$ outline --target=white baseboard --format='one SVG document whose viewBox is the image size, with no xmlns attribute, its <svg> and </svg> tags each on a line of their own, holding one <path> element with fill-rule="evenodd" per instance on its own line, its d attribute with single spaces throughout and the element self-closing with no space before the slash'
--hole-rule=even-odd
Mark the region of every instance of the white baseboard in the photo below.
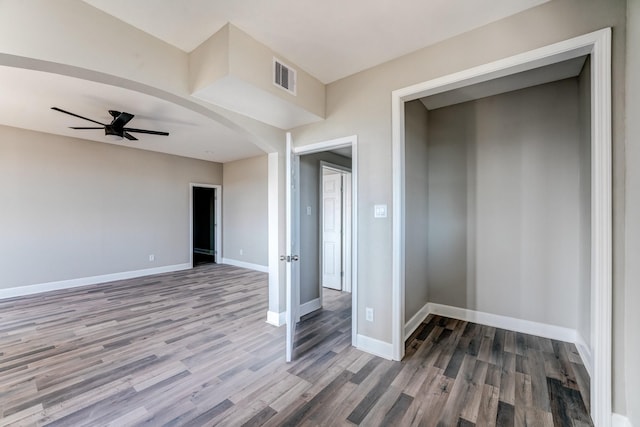
<svg viewBox="0 0 640 427">
<path fill-rule="evenodd" d="M 316 298 L 318 299 L 315 299 L 300 305 L 299 308 L 299 316 L 303 316 L 319 309 L 322 307 L 320 298 Z"/>
<path fill-rule="evenodd" d="M 222 264 L 226 264 L 238 267 L 245 268 L 257 271 L 268 273 L 270 267 L 261 265 L 237 260 L 228 258 L 222 258 Z"/>
<path fill-rule="evenodd" d="M 267 314 L 267 318 L 266 322 L 270 324 L 278 327 L 284 325 L 286 322 L 286 312 L 282 312 L 278 313 L 279 312 L 268 311 Z"/>
<path fill-rule="evenodd" d="M 520 319 L 499 315 L 433 303 L 429 303 L 429 313 L 471 322 L 478 323 L 484 325 L 528 334 L 551 339 L 574 343 L 576 342 L 576 331 L 572 329 L 558 326 L 551 325 Z"/>
<path fill-rule="evenodd" d="M 592 355 L 591 350 L 584 339 L 582 335 L 577 331 L 575 331 L 576 337 L 575 344 L 578 351 L 585 367 L 591 378 L 592 375 Z"/>
<path fill-rule="evenodd" d="M 404 329 L 404 333 L 405 341 L 414 332 L 427 317 L 430 313 L 429 309 L 430 309 L 429 303 L 426 303 L 405 325 Z"/>
<path fill-rule="evenodd" d="M 184 270 L 192 268 L 188 262 L 184 264 L 179 264 L 140 270 L 107 274 L 103 275 L 79 278 L 45 283 L 22 286 L 4 289 L 0 289 L 0 299 L 3 299 L 40 293 L 103 283 L 140 277 L 157 274 Z"/>
<path fill-rule="evenodd" d="M 614 427 L 633 427 L 629 419 L 625 416 L 616 413 L 612 413 L 612 421 L 611 426 Z"/>
<path fill-rule="evenodd" d="M 593 360 L 591 350 L 584 339 L 578 331 L 568 328 L 551 325 L 504 316 L 433 303 L 426 303 L 405 325 L 405 339 L 409 337 L 426 318 L 429 314 L 433 314 L 472 322 L 480 324 L 557 340 L 574 343 L 578 351 L 586 369 L 591 377 Z"/>
<path fill-rule="evenodd" d="M 358 334 L 356 337 L 356 347 L 361 350 L 389 360 L 393 360 L 393 348 L 392 344 L 362 335 Z"/>
</svg>

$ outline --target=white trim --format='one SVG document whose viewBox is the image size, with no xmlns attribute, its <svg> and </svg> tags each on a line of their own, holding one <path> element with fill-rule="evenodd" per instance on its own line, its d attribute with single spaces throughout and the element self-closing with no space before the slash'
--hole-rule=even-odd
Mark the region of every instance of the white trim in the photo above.
<svg viewBox="0 0 640 427">
<path fill-rule="evenodd" d="M 510 317 L 456 307 L 434 303 L 429 303 L 429 314 L 438 315 L 503 329 L 571 343 L 576 343 L 576 331 L 572 329 L 553 325 Z"/>
<path fill-rule="evenodd" d="M 268 311 L 267 314 L 267 318 L 266 323 L 268 323 L 277 327 L 284 325 L 286 322 L 286 311 L 281 312 L 277 313 L 279 312 Z"/>
<path fill-rule="evenodd" d="M 357 143 L 357 135 L 350 135 L 352 136 L 343 137 L 302 146 L 296 147 L 295 146 L 293 150 L 295 154 L 309 154 L 341 148 L 346 147 L 353 146 L 353 144 Z M 352 152 L 352 161 L 355 157 L 353 150 Z M 353 169 L 353 163 L 352 166 Z"/>
<path fill-rule="evenodd" d="M 586 343 L 582 335 L 576 330 L 575 333 L 576 335 L 575 344 L 578 351 L 585 367 L 590 377 L 593 375 L 593 364 L 592 353 L 590 347 Z"/>
<path fill-rule="evenodd" d="M 392 235 L 392 336 L 394 360 L 401 360 L 404 353 L 404 194 L 404 103 L 408 101 L 566 60 L 591 53 L 592 81 L 591 107 L 592 125 L 592 162 L 591 287 L 591 317 L 593 369 L 591 380 L 591 414 L 595 425 L 606 427 L 611 426 L 612 382 L 611 350 L 612 344 L 612 238 L 611 92 L 611 28 L 606 28 L 588 34 L 421 83 L 393 91 L 391 96 L 392 106 L 392 174 L 393 202 Z"/>
<path fill-rule="evenodd" d="M 405 180 L 404 174 L 405 170 L 404 111 L 404 101 L 393 91 L 392 96 L 392 259 L 392 294 L 391 298 L 392 310 L 392 317 L 391 321 L 393 350 L 393 359 L 400 361 L 404 356 L 404 345 L 405 337 L 403 329 L 403 324 L 405 316 L 405 257 L 404 253 L 405 243 L 405 220 L 404 216 Z"/>
<path fill-rule="evenodd" d="M 439 315 L 493 327 L 549 338 L 566 342 L 574 343 L 579 353 L 587 372 L 591 375 L 592 369 L 592 360 L 591 351 L 581 335 L 577 330 L 536 322 L 483 312 L 434 303 L 427 303 L 405 324 L 404 331 L 405 337 L 409 337 L 430 314 Z"/>
<path fill-rule="evenodd" d="M 611 126 L 611 29 L 599 31 L 593 43 L 591 67 L 592 78 L 591 87 L 592 91 L 591 106 L 592 121 L 591 130 L 592 135 L 591 158 L 592 171 L 591 186 L 591 207 L 592 211 L 591 230 L 592 247 L 591 252 L 591 320 L 593 363 L 593 375 L 591 379 L 591 407 L 593 423 L 600 427 L 608 427 L 611 421 L 612 409 L 612 241 L 612 179 Z"/>
<path fill-rule="evenodd" d="M 121 272 L 95 276 L 43 283 L 3 289 L 0 289 L 0 299 L 3 299 L 22 296 L 29 295 L 58 290 L 67 289 L 110 282 L 119 280 L 123 280 L 158 274 L 185 270 L 193 268 L 189 262 L 184 264 L 179 264 L 125 272 Z"/>
<path fill-rule="evenodd" d="M 215 195 L 215 221 L 216 225 L 215 234 L 215 262 L 217 263 L 223 259 L 222 246 L 222 241 L 221 237 L 222 233 L 222 214 L 221 210 L 222 186 L 215 184 L 190 183 L 189 188 L 189 263 L 192 268 L 193 266 L 193 190 L 195 187 L 204 188 L 212 188 L 216 190 Z"/>
<path fill-rule="evenodd" d="M 322 308 L 321 299 L 317 298 L 302 304 L 300 304 L 299 309 L 299 316 L 303 316 L 319 309 Z"/>
<path fill-rule="evenodd" d="M 221 264 L 225 264 L 234 266 L 253 270 L 261 272 L 269 273 L 269 267 L 267 266 L 251 263 L 246 262 L 228 258 L 221 258 Z"/>
<path fill-rule="evenodd" d="M 627 417 L 620 414 L 614 413 L 612 414 L 611 425 L 613 427 L 633 427 L 633 426 L 630 421 Z"/>
<path fill-rule="evenodd" d="M 351 136 L 343 137 L 317 143 L 310 144 L 298 147 L 294 147 L 293 152 L 298 155 L 309 154 L 350 146 L 352 150 L 352 155 L 351 176 L 352 180 L 351 195 L 352 199 L 351 206 L 351 240 L 352 244 L 351 251 L 352 314 L 352 345 L 358 347 L 357 343 L 358 319 L 358 266 L 357 262 L 358 254 L 358 153 L 358 138 L 356 134 Z"/>
<path fill-rule="evenodd" d="M 427 302 L 423 307 L 419 309 L 417 313 L 410 319 L 406 323 L 404 327 L 404 336 L 408 338 L 420 325 L 427 318 L 430 313 L 430 306 Z"/>
<path fill-rule="evenodd" d="M 372 338 L 363 335 L 357 334 L 355 347 L 362 351 L 364 351 L 372 354 L 389 360 L 393 360 L 393 351 L 392 344 L 387 342 L 382 341 Z"/>
</svg>

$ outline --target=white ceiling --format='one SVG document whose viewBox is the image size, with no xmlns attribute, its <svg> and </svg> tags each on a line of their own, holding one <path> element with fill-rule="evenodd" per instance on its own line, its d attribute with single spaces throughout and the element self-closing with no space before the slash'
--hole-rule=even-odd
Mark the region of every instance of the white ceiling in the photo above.
<svg viewBox="0 0 640 427">
<path fill-rule="evenodd" d="M 300 0 L 83 0 L 88 3 L 185 51 L 189 52 L 220 29 L 225 23 L 230 22 L 324 82 L 330 82 L 496 20 L 548 1 L 542 0 Z M 262 151 L 237 132 L 191 110 L 157 98 L 122 88 L 49 73 L 0 66 L 0 125 L 4 125 L 102 142 L 106 142 L 211 161 L 224 162 L 261 155 Z M 99 130 L 70 130 L 68 126 L 85 126 L 91 123 L 51 110 L 52 105 L 104 123 L 111 120 L 107 109 L 126 111 L 135 115 L 129 126 L 170 132 L 170 137 L 137 134 L 139 141 L 111 141 Z"/>
<path fill-rule="evenodd" d="M 0 88 L 0 124 L 15 127 L 103 142 L 211 161 L 225 162 L 264 154 L 261 150 L 233 131 L 211 119 L 185 108 L 151 96 L 114 86 L 43 72 L 0 66 Z M 115 142 L 106 138 L 103 130 L 71 130 L 69 126 L 95 126 L 90 122 L 51 110 L 54 106 L 103 123 L 110 123 L 112 119 L 107 110 L 125 111 L 135 115 L 128 127 L 170 132 L 169 136 L 134 134 L 139 140 L 135 141 L 124 140 Z"/>
<path fill-rule="evenodd" d="M 229 22 L 271 48 L 323 82 L 328 83 L 408 53 L 543 3 L 549 0 L 304 0 L 83 0 L 88 3 L 154 36 L 187 52 L 191 51 Z"/>
</svg>

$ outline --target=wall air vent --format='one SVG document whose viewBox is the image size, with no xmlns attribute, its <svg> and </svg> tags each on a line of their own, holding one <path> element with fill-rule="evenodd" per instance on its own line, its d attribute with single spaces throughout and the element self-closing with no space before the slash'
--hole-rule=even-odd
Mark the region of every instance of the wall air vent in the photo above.
<svg viewBox="0 0 640 427">
<path fill-rule="evenodd" d="M 296 95 L 296 71 L 278 59 L 274 58 L 273 60 L 274 68 L 274 77 L 273 81 L 275 85 L 285 90 L 294 95 Z"/>
</svg>

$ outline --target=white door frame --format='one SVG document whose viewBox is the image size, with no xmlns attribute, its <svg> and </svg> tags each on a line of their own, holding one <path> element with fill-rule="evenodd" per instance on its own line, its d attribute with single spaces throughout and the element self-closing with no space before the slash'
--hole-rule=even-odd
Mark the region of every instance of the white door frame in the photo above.
<svg viewBox="0 0 640 427">
<path fill-rule="evenodd" d="M 309 154 L 347 147 L 352 147 L 351 188 L 351 273 L 352 295 L 352 345 L 356 347 L 357 325 L 357 291 L 358 287 L 357 274 L 357 235 L 358 224 L 357 221 L 357 191 L 358 163 L 357 134 L 349 136 L 321 142 L 294 148 L 294 153 L 299 156 Z"/>
<path fill-rule="evenodd" d="M 347 238 L 351 230 L 351 217 L 349 213 L 351 205 L 347 205 L 347 201 L 351 202 L 351 191 L 352 169 L 348 167 L 343 166 L 324 160 L 320 162 L 319 180 L 320 184 L 319 195 L 319 234 L 318 238 L 319 244 L 319 297 L 322 305 L 323 289 L 322 281 L 323 255 L 322 247 L 323 239 L 324 202 L 323 193 L 323 169 L 328 169 L 333 170 L 341 174 L 343 181 L 342 206 L 341 211 L 342 219 L 341 256 L 344 270 L 344 274 L 341 279 L 341 290 L 347 292 L 351 292 L 351 266 L 350 262 L 351 246 L 351 239 Z"/>
<path fill-rule="evenodd" d="M 220 185 L 196 183 L 190 183 L 189 186 L 189 264 L 193 267 L 193 188 L 211 188 L 216 190 L 215 197 L 216 195 L 215 204 L 215 237 L 216 253 L 215 257 L 216 263 L 222 263 L 222 241 L 221 237 L 222 223 L 221 207 L 222 191 L 222 186 Z"/>
<path fill-rule="evenodd" d="M 392 334 L 393 356 L 394 360 L 401 360 L 404 354 L 404 300 L 405 296 L 404 257 L 404 132 L 405 128 L 404 111 L 405 102 L 517 73 L 589 54 L 591 55 L 591 212 L 591 319 L 593 371 L 591 377 L 591 415 L 596 426 L 607 427 L 611 425 L 612 371 L 611 367 L 612 337 L 612 175 L 611 140 L 611 28 L 606 28 L 598 31 L 452 74 L 393 91 L 392 98 L 393 213 L 392 232 Z"/>
</svg>

